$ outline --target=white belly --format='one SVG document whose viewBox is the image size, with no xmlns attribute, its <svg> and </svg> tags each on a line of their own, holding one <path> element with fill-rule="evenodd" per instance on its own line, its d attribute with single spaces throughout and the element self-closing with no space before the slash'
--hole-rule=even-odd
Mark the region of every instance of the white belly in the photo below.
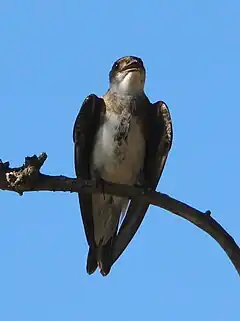
<svg viewBox="0 0 240 321">
<path fill-rule="evenodd" d="M 120 119 L 118 115 L 111 114 L 111 119 L 107 113 L 104 125 L 99 130 L 97 134 L 94 151 L 93 150 L 92 169 L 97 169 L 100 173 L 102 178 L 115 183 L 134 184 L 136 181 L 140 171 L 143 167 L 145 154 L 145 140 L 141 131 L 137 117 L 132 117 L 126 140 L 123 139 L 120 146 L 114 138 L 119 130 Z"/>
</svg>

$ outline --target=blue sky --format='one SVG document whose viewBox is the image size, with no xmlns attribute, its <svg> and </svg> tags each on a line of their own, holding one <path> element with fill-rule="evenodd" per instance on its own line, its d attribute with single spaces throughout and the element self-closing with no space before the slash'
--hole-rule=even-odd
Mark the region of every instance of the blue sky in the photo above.
<svg viewBox="0 0 240 321">
<path fill-rule="evenodd" d="M 158 189 L 203 211 L 210 209 L 215 217 L 240 245 L 239 182 L 239 85 L 240 63 L 239 21 L 240 1 L 149 1 L 144 5 L 135 0 L 118 2 L 102 1 L 8 1 L 1 2 L 0 21 L 0 62 L 1 66 L 0 89 L 1 121 L 0 131 L 1 143 L 0 158 L 11 161 L 12 166 L 21 165 L 25 156 L 46 151 L 49 157 L 44 167 L 44 173 L 74 176 L 73 160 L 72 127 L 82 101 L 90 93 L 102 94 L 108 89 L 108 73 L 113 61 L 124 55 L 138 55 L 144 60 L 147 71 L 146 92 L 152 101 L 164 100 L 170 108 L 174 126 L 174 144 Z M 22 197 L 8 192 L 0 192 L 0 233 L 0 319 L 4 321 L 129 320 L 172 320 L 197 321 L 224 320 L 239 321 L 239 277 L 223 251 L 212 238 L 186 221 L 160 209 L 151 207 L 136 237 L 105 279 L 98 272 L 89 277 L 85 271 L 87 248 L 76 195 L 64 193 L 29 193 Z"/>
</svg>

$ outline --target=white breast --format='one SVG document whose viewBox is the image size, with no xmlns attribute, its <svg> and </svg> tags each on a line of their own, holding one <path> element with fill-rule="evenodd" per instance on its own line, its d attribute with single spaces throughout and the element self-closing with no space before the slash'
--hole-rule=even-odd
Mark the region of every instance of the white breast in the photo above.
<svg viewBox="0 0 240 321">
<path fill-rule="evenodd" d="M 128 135 L 126 140 L 122 140 L 122 144 L 120 146 L 114 138 L 119 130 L 119 125 L 121 120 L 119 115 L 115 114 L 111 114 L 111 118 L 107 112 L 105 121 L 103 125 L 98 131 L 92 158 L 92 168 L 97 169 L 100 173 L 103 179 L 117 183 L 134 184 L 140 171 L 143 166 L 145 154 L 145 141 L 139 125 L 139 121 L 135 116 L 131 120 Z"/>
</svg>

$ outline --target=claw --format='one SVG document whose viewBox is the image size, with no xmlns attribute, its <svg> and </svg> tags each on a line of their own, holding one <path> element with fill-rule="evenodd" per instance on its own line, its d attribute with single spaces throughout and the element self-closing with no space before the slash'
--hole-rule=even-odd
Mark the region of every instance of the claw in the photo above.
<svg viewBox="0 0 240 321">
<path fill-rule="evenodd" d="M 98 171 L 95 171 L 95 175 L 96 187 L 99 188 L 100 186 L 101 192 L 103 195 L 105 201 L 105 192 L 104 185 L 104 181 L 100 175 Z"/>
</svg>

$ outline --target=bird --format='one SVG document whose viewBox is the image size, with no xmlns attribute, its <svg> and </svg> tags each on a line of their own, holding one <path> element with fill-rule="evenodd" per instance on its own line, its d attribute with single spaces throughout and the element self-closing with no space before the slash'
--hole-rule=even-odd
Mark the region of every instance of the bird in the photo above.
<svg viewBox="0 0 240 321">
<path fill-rule="evenodd" d="M 88 180 L 95 180 L 100 183 L 105 181 L 121 184 L 127 184 L 133 186 L 141 186 L 151 190 L 155 190 L 163 171 L 173 141 L 173 132 L 171 116 L 167 105 L 162 101 L 151 103 L 144 91 L 146 72 L 142 59 L 135 56 L 125 56 L 120 58 L 113 64 L 109 74 L 109 89 L 102 97 L 92 94 L 88 95 L 83 102 L 74 124 L 73 133 L 75 170 L 77 178 Z M 121 197 L 105 194 L 103 182 L 101 191 L 99 194 L 78 193 L 82 219 L 89 248 L 88 252 L 86 269 L 88 274 L 92 274 L 98 268 L 103 276 L 108 275 L 113 264 L 117 261 L 136 233 L 149 207 L 149 203 L 145 199 Z"/>
</svg>

